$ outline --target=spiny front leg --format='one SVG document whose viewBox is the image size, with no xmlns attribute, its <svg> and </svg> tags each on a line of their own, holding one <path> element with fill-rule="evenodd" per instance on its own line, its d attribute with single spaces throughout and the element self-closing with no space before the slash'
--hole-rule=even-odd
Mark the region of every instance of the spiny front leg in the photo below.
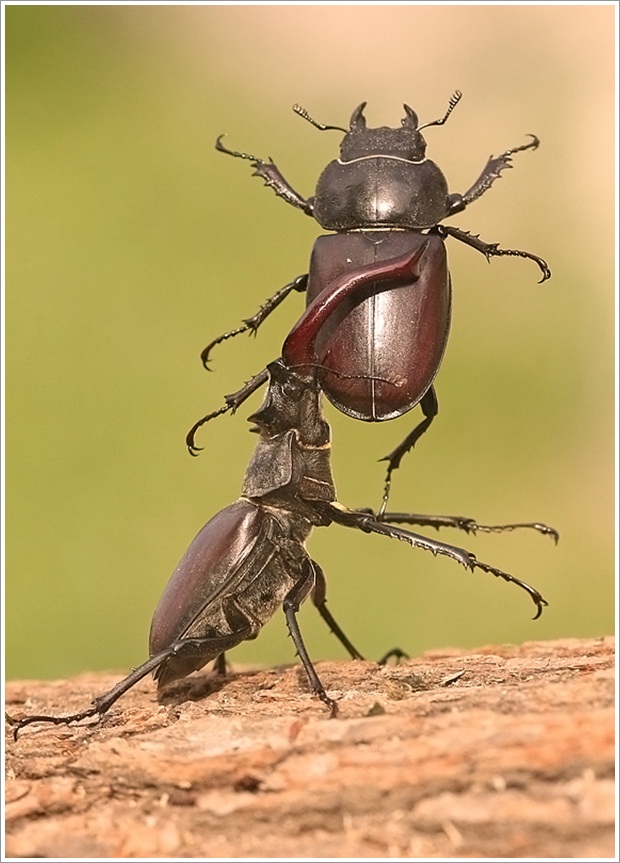
<svg viewBox="0 0 620 863">
<path fill-rule="evenodd" d="M 305 292 L 309 275 L 304 273 L 283 287 L 261 305 L 257 313 L 252 317 L 244 320 L 242 326 L 223 334 L 208 344 L 201 353 L 201 360 L 205 368 L 209 371 L 210 354 L 213 348 L 227 340 L 248 331 L 254 336 L 263 322 L 282 302 L 292 291 Z"/>
<path fill-rule="evenodd" d="M 533 619 L 539 618 L 544 608 L 548 604 L 539 591 L 523 581 L 497 568 L 478 560 L 473 554 L 463 549 L 441 543 L 430 546 L 428 538 L 422 538 L 418 535 L 408 531 L 377 522 L 371 522 L 361 529 L 382 534 L 405 541 L 415 547 L 421 547 L 431 551 L 435 554 L 445 554 L 462 563 L 472 570 L 479 569 L 516 585 L 525 591 L 530 597 L 536 606 L 537 610 Z"/>
<path fill-rule="evenodd" d="M 441 554 L 447 555 L 468 569 L 473 570 L 476 560 L 476 556 L 461 548 L 447 544 L 437 540 L 397 528 L 378 520 L 377 516 L 370 510 L 349 510 L 339 504 L 317 502 L 315 506 L 323 511 L 328 519 L 343 526 L 358 529 L 368 533 L 378 533 L 407 542 L 414 547 L 419 547 L 436 555 Z"/>
<path fill-rule="evenodd" d="M 530 529 L 553 539 L 556 545 L 559 539 L 559 534 L 557 530 L 543 523 L 536 522 L 526 523 L 513 523 L 502 525 L 486 525 L 478 523 L 475 519 L 469 517 L 448 515 L 425 515 L 410 513 L 380 512 L 376 515 L 378 521 L 394 524 L 410 524 L 420 526 L 429 526 L 438 529 L 444 527 L 451 527 L 459 529 L 469 534 L 476 534 L 477 532 L 492 533 L 508 532 L 519 529 Z"/>
<path fill-rule="evenodd" d="M 522 250 L 504 249 L 500 248 L 498 243 L 487 243 L 481 240 L 479 236 L 471 234 L 455 227 L 443 225 L 438 225 L 431 231 L 442 237 L 451 236 L 469 246 L 482 253 L 489 261 L 491 257 L 502 256 L 515 256 L 525 258 L 534 261 L 539 267 L 542 273 L 542 277 L 539 281 L 539 284 L 545 281 L 551 277 L 551 271 L 545 260 L 538 256 Z"/>
<path fill-rule="evenodd" d="M 544 606 L 549 605 L 539 591 L 523 581 L 504 571 L 478 560 L 474 554 L 464 549 L 434 540 L 406 530 L 378 521 L 372 513 L 347 510 L 335 504 L 321 504 L 322 508 L 329 511 L 329 517 L 335 522 L 344 526 L 356 528 L 368 533 L 377 533 L 409 543 L 413 547 L 419 547 L 436 555 L 442 554 L 450 557 L 471 570 L 479 569 L 518 586 L 528 594 L 537 608 L 536 619 L 541 616 Z"/>
<path fill-rule="evenodd" d="M 273 189 L 277 196 L 281 197 L 288 203 L 300 209 L 308 215 L 312 216 L 314 209 L 313 200 L 304 198 L 288 183 L 272 160 L 265 161 L 253 155 L 228 149 L 222 144 L 223 134 L 216 139 L 216 149 L 228 155 L 250 161 L 254 170 L 253 175 L 261 177 L 267 186 Z"/>
<path fill-rule="evenodd" d="M 196 422 L 189 431 L 186 436 L 186 445 L 189 451 L 192 456 L 197 456 L 203 448 L 199 447 L 195 444 L 195 436 L 198 429 L 211 420 L 228 412 L 234 413 L 243 402 L 263 384 L 268 380 L 268 369 L 264 369 L 252 378 L 239 390 L 232 394 L 225 396 L 225 405 L 213 412 L 205 416 Z"/>
<path fill-rule="evenodd" d="M 536 150 L 541 142 L 535 135 L 530 134 L 531 142 L 512 148 L 497 157 L 491 156 L 480 175 L 471 187 L 462 195 L 457 193 L 450 196 L 450 209 L 448 215 L 452 215 L 463 210 L 475 200 L 485 193 L 500 176 L 503 170 L 513 167 L 511 163 L 513 154 L 531 149 Z"/>
</svg>

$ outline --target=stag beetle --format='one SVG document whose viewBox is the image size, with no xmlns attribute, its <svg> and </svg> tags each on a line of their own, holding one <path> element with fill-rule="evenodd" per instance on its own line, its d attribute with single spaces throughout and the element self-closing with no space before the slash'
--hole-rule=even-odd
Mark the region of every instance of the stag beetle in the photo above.
<svg viewBox="0 0 620 863">
<path fill-rule="evenodd" d="M 380 289 L 370 283 L 365 295 L 357 298 L 355 305 L 343 306 L 323 334 L 319 355 L 322 388 L 330 401 L 342 412 L 357 419 L 372 422 L 397 418 L 420 404 L 424 418 L 385 459 L 388 464 L 381 512 L 386 508 L 392 472 L 431 424 L 439 409 L 433 382 L 441 363 L 448 337 L 451 313 L 451 288 L 444 239 L 450 235 L 490 258 L 508 255 L 532 259 L 541 269 L 543 282 L 552 275 L 544 259 L 525 251 L 502 249 L 455 227 L 440 225 L 439 221 L 460 212 L 482 195 L 511 163 L 512 154 L 539 147 L 538 137 L 489 159 L 478 179 L 464 194 L 449 193 L 447 181 L 439 167 L 425 156 L 426 144 L 421 129 L 444 124 L 463 95 L 456 90 L 442 118 L 420 125 L 416 114 L 407 104 L 400 128 L 367 128 L 363 102 L 352 114 L 349 129 L 316 123 L 303 108 L 296 105 L 293 110 L 320 130 L 334 129 L 344 132 L 339 159 L 330 162 L 319 177 L 314 197 L 303 198 L 286 180 L 273 162 L 226 148 L 219 136 L 215 148 L 233 157 L 249 160 L 258 176 L 284 200 L 315 219 L 323 229 L 335 232 L 318 238 L 313 247 L 308 274 L 301 275 L 282 288 L 240 327 L 213 340 L 200 355 L 206 368 L 214 346 L 247 330 L 255 334 L 263 320 L 293 291 L 306 292 L 307 305 L 326 293 L 330 282 L 351 270 L 418 250 L 425 243 L 421 277 L 416 284 L 383 282 Z M 188 438 L 190 454 L 198 454 L 193 435 L 199 423 Z M 398 388 L 388 383 L 394 380 L 401 381 Z"/>
<path fill-rule="evenodd" d="M 296 616 L 302 602 L 309 596 L 320 614 L 353 658 L 362 658 L 326 607 L 326 579 L 320 566 L 308 554 L 304 545 L 314 527 L 336 524 L 405 541 L 413 547 L 448 556 L 471 570 L 478 569 L 517 585 L 528 593 L 540 614 L 547 603 L 536 589 L 506 572 L 482 562 L 467 550 L 394 526 L 400 524 L 459 528 L 469 533 L 529 528 L 558 540 L 557 531 L 540 523 L 486 526 L 464 517 L 394 513 L 376 514 L 370 510 L 349 510 L 337 503 L 331 468 L 330 429 L 321 412 L 320 370 L 313 362 L 303 362 L 302 354 L 315 343 L 333 310 L 311 305 L 285 343 L 282 357 L 267 366 L 268 388 L 262 405 L 249 419 L 260 438 L 248 466 L 240 498 L 214 516 L 196 536 L 171 577 L 155 611 L 150 629 L 150 658 L 83 711 L 67 716 L 32 715 L 10 720 L 15 738 L 26 725 L 39 722 L 64 724 L 102 715 L 137 682 L 153 671 L 159 689 L 198 670 L 244 640 L 255 638 L 280 605 L 283 609 L 288 627 L 313 692 L 327 705 L 333 717 L 337 711 L 336 702 L 326 693 L 306 650 Z M 332 283 L 330 297 L 353 295 L 388 271 L 402 280 L 419 277 L 419 265 L 425 251 L 425 246 L 412 254 L 358 270 Z"/>
</svg>

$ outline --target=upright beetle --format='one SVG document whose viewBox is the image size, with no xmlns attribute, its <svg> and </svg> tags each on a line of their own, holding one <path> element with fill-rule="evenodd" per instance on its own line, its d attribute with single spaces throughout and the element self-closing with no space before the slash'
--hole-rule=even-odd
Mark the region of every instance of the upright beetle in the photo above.
<svg viewBox="0 0 620 863">
<path fill-rule="evenodd" d="M 449 193 L 447 181 L 439 167 L 425 156 L 426 142 L 420 130 L 435 125 L 443 125 L 463 94 L 455 92 L 443 117 L 420 126 L 417 115 L 407 104 L 400 128 L 367 128 L 363 102 L 352 114 L 349 129 L 316 123 L 299 105 L 293 110 L 321 130 L 336 129 L 344 132 L 339 158 L 328 164 L 319 178 L 314 196 L 306 199 L 294 190 L 273 162 L 226 148 L 219 136 L 216 149 L 234 157 L 250 160 L 256 174 L 288 203 L 312 217 L 330 234 L 319 237 L 314 244 L 308 272 L 283 287 L 240 327 L 213 340 L 201 354 L 206 367 L 214 346 L 244 331 L 254 332 L 291 291 L 305 291 L 308 304 L 329 292 L 329 284 L 351 270 L 398 257 L 426 246 L 417 283 L 385 280 L 378 284 L 369 284 L 365 294 L 339 309 L 322 333 L 317 356 L 322 387 L 329 400 L 345 414 L 364 421 L 381 421 L 399 417 L 420 403 L 424 418 L 386 458 L 388 465 L 382 510 L 386 506 L 392 471 L 430 425 L 437 413 L 438 405 L 433 383 L 444 353 L 450 325 L 451 289 L 444 240 L 449 235 L 490 257 L 509 255 L 532 259 L 542 270 L 541 282 L 551 276 L 545 260 L 526 251 L 502 249 L 454 227 L 438 224 L 442 220 L 463 210 L 484 193 L 510 164 L 513 153 L 539 147 L 538 138 L 490 158 L 476 182 L 463 194 Z M 194 425 L 187 438 L 189 450 L 196 455 L 195 431 L 206 421 L 207 417 Z"/>
<path fill-rule="evenodd" d="M 386 513 L 381 517 L 369 510 L 349 510 L 338 504 L 331 472 L 330 429 L 321 412 L 317 366 L 303 357 L 314 355 L 315 345 L 338 302 L 364 290 L 371 279 L 383 280 L 388 272 L 401 281 L 420 278 L 420 260 L 426 251 L 424 246 L 412 254 L 363 268 L 330 283 L 333 309 L 317 303 L 311 305 L 285 343 L 282 358 L 271 363 L 265 373 L 270 382 L 262 406 L 249 418 L 260 437 L 246 473 L 241 498 L 212 517 L 193 540 L 167 585 L 155 611 L 151 625 L 149 658 L 84 711 L 66 716 L 32 715 L 10 720 L 15 738 L 26 725 L 39 722 L 63 724 L 101 716 L 133 685 L 153 671 L 160 688 L 199 669 L 246 639 L 253 639 L 278 608 L 282 606 L 293 642 L 306 672 L 311 689 L 336 715 L 336 704 L 326 692 L 306 651 L 296 616 L 302 602 L 310 595 L 320 614 L 353 658 L 362 658 L 326 608 L 326 579 L 320 566 L 309 556 L 304 544 L 314 527 L 333 523 L 401 540 L 435 554 L 445 554 L 468 568 L 491 574 L 524 589 L 535 603 L 538 617 L 547 603 L 536 589 L 503 571 L 478 560 L 471 552 L 392 525 L 401 524 L 459 528 L 469 533 L 530 528 L 557 540 L 557 532 L 540 523 L 485 526 L 465 517 Z"/>
</svg>

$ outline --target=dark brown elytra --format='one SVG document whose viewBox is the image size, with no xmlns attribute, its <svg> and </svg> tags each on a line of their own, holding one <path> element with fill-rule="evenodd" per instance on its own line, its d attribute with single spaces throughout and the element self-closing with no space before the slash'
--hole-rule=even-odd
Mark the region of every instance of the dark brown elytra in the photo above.
<svg viewBox="0 0 620 863">
<path fill-rule="evenodd" d="M 313 197 L 304 198 L 290 185 L 273 162 L 226 148 L 220 135 L 215 145 L 220 152 L 252 162 L 255 174 L 288 203 L 314 218 L 323 229 L 334 232 L 317 238 L 311 254 L 309 271 L 283 287 L 241 326 L 213 340 L 201 353 L 206 367 L 214 346 L 246 330 L 255 333 L 267 316 L 293 291 L 305 292 L 308 306 L 327 292 L 331 283 L 349 272 L 425 248 L 417 281 L 371 283 L 353 302 L 343 304 L 321 336 L 317 359 L 321 367 L 320 381 L 327 398 L 344 413 L 356 419 L 373 422 L 397 418 L 420 404 L 424 418 L 386 458 L 388 466 L 381 510 L 385 512 L 393 470 L 431 424 L 439 408 L 433 384 L 445 351 L 450 326 L 451 288 L 444 241 L 449 235 L 491 258 L 499 256 L 520 256 L 538 264 L 544 281 L 552 275 L 544 259 L 522 250 L 503 249 L 457 228 L 439 224 L 477 200 L 510 165 L 513 154 L 538 147 L 538 138 L 489 159 L 477 180 L 464 194 L 451 193 L 441 168 L 426 157 L 426 142 L 420 130 L 444 124 L 463 95 L 456 91 L 441 119 L 420 125 L 416 114 L 407 104 L 400 127 L 368 128 L 364 114 L 365 102 L 354 110 L 348 129 L 316 123 L 299 105 L 293 109 L 320 130 L 336 129 L 344 132 L 339 158 L 329 163 L 320 175 Z M 199 452 L 194 435 L 204 420 L 196 424 L 187 437 L 191 454 Z"/>
</svg>

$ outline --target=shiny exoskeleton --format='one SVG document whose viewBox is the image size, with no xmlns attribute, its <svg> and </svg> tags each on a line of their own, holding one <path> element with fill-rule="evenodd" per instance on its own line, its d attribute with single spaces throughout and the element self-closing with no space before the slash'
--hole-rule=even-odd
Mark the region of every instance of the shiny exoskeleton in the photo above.
<svg viewBox="0 0 620 863">
<path fill-rule="evenodd" d="M 487 526 L 465 517 L 387 513 L 380 515 L 368 510 L 349 510 L 337 503 L 331 468 L 330 428 L 321 413 L 321 386 L 316 366 L 303 360 L 306 353 L 311 355 L 333 310 L 320 303 L 309 308 L 283 346 L 283 357 L 267 366 L 268 388 L 262 405 L 249 419 L 260 437 L 246 472 L 241 498 L 215 515 L 195 537 L 170 579 L 154 613 L 150 634 L 150 658 L 84 711 L 67 716 L 32 715 L 10 720 L 15 736 L 28 724 L 39 722 L 63 724 L 103 715 L 128 689 L 152 671 L 160 688 L 197 670 L 245 640 L 254 638 L 279 607 L 283 608 L 287 625 L 313 691 L 335 715 L 337 705 L 324 689 L 306 650 L 296 616 L 302 602 L 309 596 L 325 621 L 353 658 L 362 658 L 326 608 L 326 581 L 322 570 L 304 547 L 314 527 L 336 524 L 405 541 L 414 547 L 450 557 L 472 571 L 478 569 L 521 587 L 531 596 L 539 616 L 547 603 L 536 589 L 508 573 L 480 561 L 464 549 L 394 526 L 400 524 L 458 528 L 470 533 L 530 528 L 558 540 L 557 532 L 541 523 Z M 402 279 L 417 279 L 419 263 L 425 251 L 373 267 L 370 274 L 365 268 L 332 284 L 332 307 L 338 308 L 338 300 L 363 290 L 368 278 L 380 278 L 386 270 Z"/>
<path fill-rule="evenodd" d="M 464 194 L 449 193 L 447 180 L 439 167 L 426 156 L 426 142 L 420 130 L 444 123 L 462 96 L 457 90 L 443 118 L 420 126 L 416 113 L 407 105 L 400 128 L 367 128 L 363 102 L 352 114 L 349 129 L 318 124 L 298 105 L 293 109 L 320 129 L 339 129 L 345 134 L 340 147 L 340 158 L 329 163 L 320 175 L 314 197 L 304 198 L 287 182 L 273 162 L 226 148 L 218 137 L 216 149 L 235 157 L 251 160 L 255 174 L 288 203 L 316 219 L 323 229 L 334 232 L 315 240 L 308 271 L 282 288 L 240 327 L 212 341 L 201 355 L 206 366 L 213 346 L 248 329 L 252 333 L 291 291 L 305 291 L 308 305 L 327 292 L 330 284 L 348 272 L 425 248 L 417 282 L 369 284 L 366 294 L 341 307 L 322 336 L 317 362 L 322 366 L 321 382 L 328 399 L 343 413 L 364 421 L 382 421 L 401 416 L 419 403 L 425 417 L 386 458 L 388 468 L 382 509 L 386 506 L 392 471 L 430 425 L 439 409 L 433 383 L 444 354 L 450 326 L 451 288 L 444 239 L 451 235 L 488 257 L 510 255 L 533 259 L 541 269 L 543 282 L 551 273 L 544 259 L 524 251 L 502 249 L 454 227 L 438 224 L 444 219 L 461 211 L 483 194 L 511 163 L 512 154 L 539 146 L 538 138 L 489 159 L 478 179 Z M 198 451 L 191 433 L 188 443 L 192 455 Z"/>
</svg>

